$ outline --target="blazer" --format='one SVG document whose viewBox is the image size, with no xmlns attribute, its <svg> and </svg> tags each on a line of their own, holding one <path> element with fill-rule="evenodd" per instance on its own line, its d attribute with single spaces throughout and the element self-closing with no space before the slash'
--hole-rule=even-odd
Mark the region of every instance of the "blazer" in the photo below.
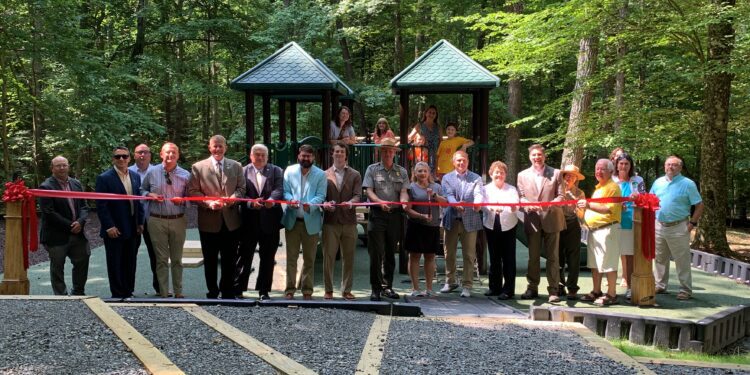
<svg viewBox="0 0 750 375">
<path fill-rule="evenodd" d="M 455 170 L 443 176 L 441 183 L 443 192 L 449 203 L 465 202 L 470 203 L 482 203 L 484 199 L 484 185 L 482 179 L 478 174 L 467 170 L 467 174 L 466 178 L 468 182 L 462 191 L 460 188 L 460 181 Z M 481 212 L 477 212 L 471 207 L 465 207 L 462 215 L 462 220 L 465 230 L 469 232 L 481 230 L 483 228 Z M 448 207 L 444 212 L 442 224 L 445 229 L 450 230 L 453 222 L 458 213 L 455 207 Z"/>
<path fill-rule="evenodd" d="M 67 243 L 71 234 L 70 227 L 73 222 L 73 217 L 69 203 L 67 198 L 39 198 L 40 208 L 42 214 L 40 238 L 40 243 L 52 246 L 59 246 Z M 76 221 L 80 223 L 82 229 L 77 235 L 86 238 L 84 228 L 87 218 L 89 209 L 84 199 L 72 199 Z M 49 176 L 39 187 L 40 189 L 51 190 L 63 190 L 56 178 Z M 71 191 L 83 192 L 81 183 L 77 180 L 73 178 L 69 178 L 69 187 Z"/>
<path fill-rule="evenodd" d="M 283 200 L 284 196 L 283 185 L 283 172 L 281 168 L 269 163 L 261 170 L 261 174 L 266 178 L 262 191 L 258 192 L 257 184 L 254 172 L 254 168 L 250 168 L 252 164 L 249 164 L 243 168 L 243 173 L 246 183 L 246 192 L 245 196 L 252 199 L 259 198 L 275 200 Z M 260 209 L 250 209 L 244 201 L 240 206 L 240 210 L 242 215 L 243 225 L 250 228 L 260 228 L 262 233 L 267 234 L 277 233 L 283 227 L 281 221 L 283 214 L 283 210 L 280 204 L 275 204 L 270 208 L 261 207 Z"/>
<path fill-rule="evenodd" d="M 327 181 L 324 171 L 314 165 L 311 167 L 307 177 L 307 183 L 301 193 L 301 168 L 299 164 L 295 164 L 286 168 L 283 181 L 284 191 L 284 199 L 289 201 L 293 200 L 297 200 L 302 203 L 317 204 L 324 202 L 326 195 Z M 322 228 L 322 211 L 320 206 L 310 206 L 309 212 L 304 212 L 303 217 L 307 232 L 310 235 L 319 234 Z M 291 230 L 295 225 L 297 217 L 297 209 L 287 205 L 282 221 L 283 225 L 287 230 Z"/>
<path fill-rule="evenodd" d="M 336 182 L 335 167 L 332 166 L 324 172 L 327 180 L 326 201 L 334 201 L 338 203 L 349 201 L 356 203 L 360 202 L 362 191 L 362 179 L 359 172 L 348 166 L 344 170 L 343 180 L 341 186 L 337 187 Z M 356 224 L 356 208 L 347 209 L 345 206 L 336 206 L 334 212 L 324 211 L 324 224 Z"/>
<path fill-rule="evenodd" d="M 106 230 L 112 227 L 117 227 L 121 234 L 116 240 L 125 240 L 140 235 L 137 230 L 137 225 L 143 225 L 144 221 L 144 209 L 140 200 L 96 200 L 97 213 L 101 224 L 100 235 L 103 238 L 108 238 Z M 114 168 L 113 167 L 96 177 L 96 192 L 127 195 L 126 190 Z M 139 195 L 141 182 L 140 177 L 137 173 L 129 172 L 129 176 L 133 194 Z M 133 214 L 131 217 L 131 201 L 133 204 Z"/>
<path fill-rule="evenodd" d="M 222 181 L 219 183 L 219 176 L 212 164 L 212 156 L 192 165 L 190 179 L 188 183 L 188 196 L 195 197 L 217 197 L 244 198 L 246 183 L 241 164 L 228 158 L 222 158 Z M 232 232 L 241 226 L 241 219 L 237 202 L 228 203 L 220 210 L 211 210 L 205 201 L 195 201 L 198 208 L 198 223 L 199 231 L 214 233 L 221 232 L 222 222 L 226 224 L 227 228 Z"/>
<path fill-rule="evenodd" d="M 543 179 L 541 191 L 537 189 L 535 179 L 536 173 L 532 167 L 520 172 L 517 179 L 517 186 L 521 202 L 540 202 L 563 201 L 564 187 L 565 186 L 559 169 L 556 169 L 546 165 L 543 172 Z M 565 218 L 561 206 L 552 206 L 544 208 L 539 212 L 531 212 L 525 211 L 524 222 L 524 228 L 527 233 L 535 233 L 541 231 L 548 233 L 558 232 L 566 228 Z"/>
</svg>

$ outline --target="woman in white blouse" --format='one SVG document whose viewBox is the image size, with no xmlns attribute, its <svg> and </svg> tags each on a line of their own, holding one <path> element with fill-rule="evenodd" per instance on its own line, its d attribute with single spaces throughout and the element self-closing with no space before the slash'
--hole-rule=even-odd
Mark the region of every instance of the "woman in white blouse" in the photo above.
<svg viewBox="0 0 750 375">
<path fill-rule="evenodd" d="M 517 206 L 501 206 L 486 206 L 482 208 L 484 212 L 483 221 L 488 244 L 490 265 L 489 274 L 489 290 L 484 294 L 488 296 L 497 296 L 501 300 L 511 299 L 514 295 L 516 272 L 516 226 L 519 218 L 516 216 Z M 492 181 L 486 185 L 484 190 L 485 194 L 484 203 L 519 203 L 519 196 L 517 190 L 514 186 L 505 183 L 507 172 L 507 165 L 500 161 L 495 161 L 490 165 L 489 172 Z"/>
</svg>

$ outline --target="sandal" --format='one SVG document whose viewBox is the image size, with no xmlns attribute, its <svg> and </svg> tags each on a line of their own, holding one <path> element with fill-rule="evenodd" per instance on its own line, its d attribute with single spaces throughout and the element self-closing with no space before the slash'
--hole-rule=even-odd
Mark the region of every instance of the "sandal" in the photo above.
<svg viewBox="0 0 750 375">
<path fill-rule="evenodd" d="M 613 296 L 606 294 L 597 299 L 594 303 L 597 306 L 606 306 L 613 305 L 618 303 L 617 296 Z"/>
<path fill-rule="evenodd" d="M 591 302 L 595 301 L 599 298 L 603 296 L 603 294 L 600 290 L 600 292 L 596 292 L 592 290 L 592 291 L 585 295 L 581 296 L 581 301 Z"/>
<path fill-rule="evenodd" d="M 691 299 L 692 297 L 689 293 L 684 291 L 680 291 L 677 295 L 676 298 L 677 300 L 681 300 L 683 301 Z"/>
</svg>

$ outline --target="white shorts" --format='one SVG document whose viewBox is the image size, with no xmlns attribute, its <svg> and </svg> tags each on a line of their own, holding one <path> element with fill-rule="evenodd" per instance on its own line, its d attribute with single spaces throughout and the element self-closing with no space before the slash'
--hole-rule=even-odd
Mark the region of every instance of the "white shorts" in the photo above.
<svg viewBox="0 0 750 375">
<path fill-rule="evenodd" d="M 634 231 L 631 229 L 624 229 L 620 228 L 620 254 L 624 256 L 625 255 L 634 255 Z"/>
<path fill-rule="evenodd" d="M 591 269 L 597 269 L 600 273 L 617 272 L 620 255 L 620 224 L 614 224 L 601 229 L 590 230 L 588 235 L 587 248 L 587 266 Z"/>
</svg>

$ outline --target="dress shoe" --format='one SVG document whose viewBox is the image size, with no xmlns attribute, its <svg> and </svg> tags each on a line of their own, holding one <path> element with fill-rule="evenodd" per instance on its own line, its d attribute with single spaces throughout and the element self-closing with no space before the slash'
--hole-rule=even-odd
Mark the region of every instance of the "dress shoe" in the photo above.
<svg viewBox="0 0 750 375">
<path fill-rule="evenodd" d="M 557 292 L 557 296 L 563 298 L 561 297 L 565 297 L 567 293 L 566 292 L 566 288 L 562 286 L 559 286 Z"/>
<path fill-rule="evenodd" d="M 269 300 L 271 299 L 268 293 L 262 293 L 259 295 L 259 299 L 262 301 Z"/>
<path fill-rule="evenodd" d="M 212 293 L 210 292 L 206 294 L 207 299 L 218 299 L 219 294 L 217 293 Z"/>
<path fill-rule="evenodd" d="M 325 292 L 324 297 L 325 300 L 332 300 L 333 298 L 333 292 Z"/>
<path fill-rule="evenodd" d="M 498 296 L 502 293 L 498 292 L 497 292 L 491 289 L 488 289 L 484 294 L 484 296 Z"/>
<path fill-rule="evenodd" d="M 449 284 L 447 283 L 441 288 L 440 293 L 449 293 L 457 289 L 460 286 L 457 284 Z"/>
<path fill-rule="evenodd" d="M 568 291 L 567 295 L 566 296 L 567 300 L 571 301 L 576 300 L 579 298 L 576 291 Z"/>
<path fill-rule="evenodd" d="M 371 301 L 380 301 L 382 300 L 380 294 L 380 292 L 372 292 L 370 298 Z"/>
<path fill-rule="evenodd" d="M 535 299 L 538 297 L 538 292 L 528 289 L 521 295 L 520 299 L 524 300 L 528 300 Z"/>
<path fill-rule="evenodd" d="M 559 296 L 555 294 L 551 294 L 553 295 L 549 295 L 548 299 L 548 303 L 559 303 L 561 300 Z"/>
<path fill-rule="evenodd" d="M 393 299 L 398 299 L 400 298 L 399 294 L 398 294 L 391 289 L 385 289 L 381 292 L 381 296 L 386 298 Z"/>
<path fill-rule="evenodd" d="M 658 294 L 668 294 L 668 291 L 664 288 L 656 287 L 655 289 L 655 293 Z"/>
<path fill-rule="evenodd" d="M 312 299 L 312 294 L 303 294 L 303 300 L 312 300 L 313 298 Z"/>
<path fill-rule="evenodd" d="M 351 301 L 352 300 L 356 300 L 356 297 L 350 292 L 344 292 L 343 294 L 342 292 L 342 297 L 347 300 Z"/>
<path fill-rule="evenodd" d="M 176 293 L 174 296 L 174 298 L 182 299 L 186 297 L 184 295 L 180 293 Z"/>
<path fill-rule="evenodd" d="M 292 293 L 286 293 L 285 295 L 285 299 L 288 300 L 294 300 L 294 294 Z"/>
<path fill-rule="evenodd" d="M 513 298 L 513 296 L 503 292 L 504 293 L 500 293 L 500 295 L 498 297 L 499 300 L 509 300 Z"/>
</svg>

